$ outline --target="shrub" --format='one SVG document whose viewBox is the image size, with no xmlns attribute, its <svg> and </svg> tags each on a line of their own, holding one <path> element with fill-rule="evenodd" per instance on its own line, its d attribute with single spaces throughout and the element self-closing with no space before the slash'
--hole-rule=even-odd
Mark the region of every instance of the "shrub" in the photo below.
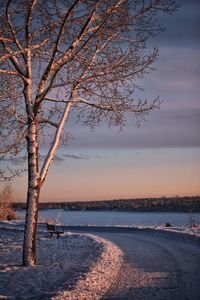
<svg viewBox="0 0 200 300">
<path fill-rule="evenodd" d="M 9 220 L 14 219 L 16 218 L 16 214 L 12 207 L 13 196 L 13 192 L 10 184 L 6 184 L 0 192 L 0 220 Z"/>
<path fill-rule="evenodd" d="M 192 211 L 190 211 L 189 220 L 189 227 L 194 228 L 198 227 L 198 225 L 195 219 L 195 217 L 192 213 Z"/>
<path fill-rule="evenodd" d="M 165 222 L 165 227 L 171 227 L 172 226 L 168 221 L 166 224 Z"/>
</svg>

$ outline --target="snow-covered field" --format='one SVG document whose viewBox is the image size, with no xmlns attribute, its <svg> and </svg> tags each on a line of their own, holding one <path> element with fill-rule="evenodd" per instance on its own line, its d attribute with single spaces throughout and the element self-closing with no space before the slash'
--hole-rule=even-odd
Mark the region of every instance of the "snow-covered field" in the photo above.
<svg viewBox="0 0 200 300">
<path fill-rule="evenodd" d="M 37 249 L 38 257 L 38 267 L 21 267 L 23 231 L 19 226 L 9 223 L 5 224 L 1 223 L 0 232 L 0 299 L 70 299 L 86 299 L 91 300 L 96 299 L 100 299 L 115 279 L 122 262 L 122 254 L 119 248 L 110 242 L 93 235 L 85 234 L 72 234 L 68 232 L 58 239 L 55 237 L 51 239 L 47 233 L 43 231 L 39 232 Z"/>
</svg>

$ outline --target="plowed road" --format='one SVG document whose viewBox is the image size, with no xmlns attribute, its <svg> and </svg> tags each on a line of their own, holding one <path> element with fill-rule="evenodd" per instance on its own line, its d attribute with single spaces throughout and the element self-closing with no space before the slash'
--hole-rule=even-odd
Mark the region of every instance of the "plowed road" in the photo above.
<svg viewBox="0 0 200 300">
<path fill-rule="evenodd" d="M 110 299 L 153 300 L 200 300 L 200 240 L 196 241 L 189 238 L 181 238 L 180 235 L 168 234 L 151 231 L 136 231 L 134 232 L 93 232 L 93 233 L 113 242 L 120 247 L 124 254 L 124 262 L 116 280 L 111 287 L 104 299 L 108 300 Z"/>
</svg>

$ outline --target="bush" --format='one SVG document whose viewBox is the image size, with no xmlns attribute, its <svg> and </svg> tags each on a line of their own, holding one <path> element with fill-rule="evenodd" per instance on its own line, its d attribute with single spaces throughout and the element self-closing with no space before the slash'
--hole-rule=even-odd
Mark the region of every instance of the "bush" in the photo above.
<svg viewBox="0 0 200 300">
<path fill-rule="evenodd" d="M 165 227 L 171 227 L 172 226 L 168 221 L 166 224 L 165 222 Z"/>
<path fill-rule="evenodd" d="M 191 213 L 193 212 L 190 212 L 189 219 L 189 226 L 190 228 L 194 228 L 198 227 L 198 225 L 195 219 L 195 216 Z"/>
<path fill-rule="evenodd" d="M 12 207 L 13 196 L 13 192 L 10 184 L 6 184 L 3 188 L 2 192 L 1 190 L 0 193 L 0 220 L 9 220 L 14 219 L 16 218 L 16 214 Z"/>
</svg>

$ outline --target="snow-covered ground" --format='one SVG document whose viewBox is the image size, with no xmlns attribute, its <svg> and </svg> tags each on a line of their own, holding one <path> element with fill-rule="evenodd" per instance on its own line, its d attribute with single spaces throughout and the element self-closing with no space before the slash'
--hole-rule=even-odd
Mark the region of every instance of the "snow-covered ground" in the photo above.
<svg viewBox="0 0 200 300">
<path fill-rule="evenodd" d="M 174 232 L 183 234 L 192 235 L 196 237 L 200 238 L 200 225 L 195 226 L 197 227 L 168 227 L 163 226 L 151 227 L 146 227 L 148 228 L 152 228 L 157 230 L 161 230 L 162 232 L 162 230 L 170 232 Z M 143 226 L 142 228 L 144 228 Z"/>
<path fill-rule="evenodd" d="M 0 222 L 0 299 L 52 299 L 56 300 L 63 299 L 78 299 L 96 300 L 101 298 L 106 292 L 115 280 L 123 260 L 123 255 L 121 251 L 117 246 L 106 240 L 91 234 L 74 234 L 67 232 L 58 239 L 54 237 L 51 239 L 42 225 L 39 228 L 37 252 L 38 256 L 38 266 L 25 268 L 21 266 L 23 234 L 23 224 L 20 222 Z M 200 238 L 200 227 L 193 228 L 179 227 L 163 227 L 165 226 L 153 227 L 139 226 L 138 229 L 147 230 L 167 231 L 193 235 Z M 131 229 L 131 227 L 123 226 L 116 226 L 115 229 L 125 227 Z"/>
<path fill-rule="evenodd" d="M 0 299 L 69 299 L 87 299 L 89 300 L 100 299 L 115 279 L 121 265 L 122 259 L 122 254 L 119 248 L 110 242 L 90 234 L 72 234 L 68 232 L 58 239 L 55 237 L 51 239 L 47 233 L 43 231 L 39 231 L 37 251 L 38 255 L 38 263 L 37 267 L 30 267 L 26 268 L 21 266 L 23 232 L 19 225 L 8 223 L 1 223 L 0 230 Z"/>
</svg>

